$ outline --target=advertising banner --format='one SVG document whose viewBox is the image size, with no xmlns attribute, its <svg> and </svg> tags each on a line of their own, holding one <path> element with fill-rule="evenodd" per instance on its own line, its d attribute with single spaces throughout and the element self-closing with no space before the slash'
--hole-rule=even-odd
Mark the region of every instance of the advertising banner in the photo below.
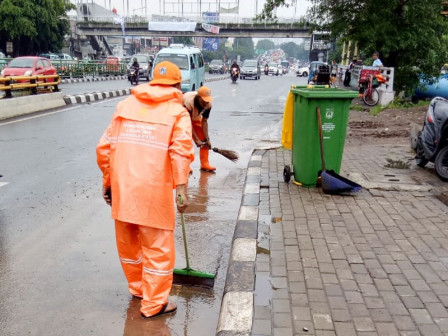
<svg viewBox="0 0 448 336">
<path fill-rule="evenodd" d="M 208 51 L 217 51 L 219 46 L 219 40 L 220 39 L 212 37 L 214 38 L 204 38 L 203 41 L 202 49 Z"/>
<path fill-rule="evenodd" d="M 219 34 L 219 26 L 217 26 L 205 23 L 202 23 L 202 28 L 206 31 L 210 33 L 217 34 Z"/>
<path fill-rule="evenodd" d="M 202 15 L 202 22 L 211 24 L 214 23 L 219 23 L 219 12 L 203 12 Z"/>
</svg>

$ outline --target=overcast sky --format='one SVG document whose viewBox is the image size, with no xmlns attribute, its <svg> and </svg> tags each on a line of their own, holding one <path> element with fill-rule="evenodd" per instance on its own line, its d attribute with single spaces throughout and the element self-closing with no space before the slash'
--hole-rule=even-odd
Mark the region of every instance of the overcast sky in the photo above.
<svg viewBox="0 0 448 336">
<path fill-rule="evenodd" d="M 71 0 L 72 3 L 93 2 L 104 7 L 117 9 L 119 14 L 127 14 L 127 7 L 129 3 L 129 15 L 138 14 L 140 15 L 145 14 L 145 6 L 147 15 L 158 14 L 162 14 L 161 7 L 164 0 L 87 0 L 83 1 L 79 0 Z M 256 13 L 260 13 L 266 0 L 239 0 L 239 17 L 249 18 L 255 16 Z M 289 18 L 304 16 L 307 9 L 310 5 L 309 1 L 305 0 L 297 0 L 297 6 L 292 5 L 288 8 L 280 7 L 277 11 L 277 17 Z M 165 11 L 166 13 L 176 11 L 181 11 L 180 7 L 183 2 L 183 12 L 186 14 L 193 11 L 198 11 L 193 3 L 199 3 L 199 1 L 189 0 L 184 1 L 178 0 L 165 0 Z M 216 11 L 218 4 L 225 8 L 234 7 L 238 2 L 238 0 L 202 0 L 201 11 Z M 295 0 L 287 0 L 288 3 L 292 3 Z"/>
</svg>

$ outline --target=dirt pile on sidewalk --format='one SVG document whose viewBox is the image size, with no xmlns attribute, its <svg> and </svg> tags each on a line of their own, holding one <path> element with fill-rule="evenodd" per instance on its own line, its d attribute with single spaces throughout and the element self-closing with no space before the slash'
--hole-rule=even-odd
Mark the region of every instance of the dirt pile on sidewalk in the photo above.
<svg viewBox="0 0 448 336">
<path fill-rule="evenodd" d="M 348 144 L 352 145 L 363 144 L 372 144 L 376 143 L 381 144 L 387 143 L 404 144 L 409 143 L 409 133 L 412 123 L 422 126 L 427 110 L 427 106 L 420 106 L 409 108 L 398 108 L 386 109 L 382 111 L 376 116 L 370 115 L 370 110 L 366 106 L 362 111 L 354 110 L 350 111 L 346 138 Z M 356 101 L 352 102 L 356 105 Z"/>
</svg>

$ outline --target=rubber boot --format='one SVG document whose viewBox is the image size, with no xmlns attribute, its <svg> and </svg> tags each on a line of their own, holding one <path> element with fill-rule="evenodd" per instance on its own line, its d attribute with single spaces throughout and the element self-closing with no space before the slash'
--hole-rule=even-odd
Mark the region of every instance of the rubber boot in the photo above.
<svg viewBox="0 0 448 336">
<path fill-rule="evenodd" d="M 212 172 L 216 170 L 216 168 L 210 165 L 209 160 L 208 162 L 209 153 L 209 149 L 207 148 L 201 147 L 200 150 L 200 155 L 201 169 L 206 171 L 210 171 Z"/>
</svg>

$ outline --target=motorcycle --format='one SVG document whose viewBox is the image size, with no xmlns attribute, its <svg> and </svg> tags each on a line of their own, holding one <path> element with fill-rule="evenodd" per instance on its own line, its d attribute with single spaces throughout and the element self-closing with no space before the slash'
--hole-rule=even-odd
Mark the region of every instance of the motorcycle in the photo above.
<svg viewBox="0 0 448 336">
<path fill-rule="evenodd" d="M 236 68 L 232 68 L 231 77 L 232 83 L 236 83 L 237 80 L 239 76 L 239 70 Z"/>
<path fill-rule="evenodd" d="M 269 67 L 267 64 L 264 69 L 265 76 L 266 75 L 270 74 L 269 73 Z"/>
<path fill-rule="evenodd" d="M 139 76 L 138 71 L 140 69 L 133 67 L 130 68 L 129 81 L 132 83 L 130 84 L 135 84 L 137 85 L 139 80 Z"/>
<path fill-rule="evenodd" d="M 429 106 L 422 130 L 411 135 L 411 146 L 415 153 L 416 164 L 420 167 L 424 167 L 429 162 L 434 162 L 434 167 L 436 172 L 443 181 L 448 181 L 448 100 L 440 97 L 434 97 Z"/>
</svg>

